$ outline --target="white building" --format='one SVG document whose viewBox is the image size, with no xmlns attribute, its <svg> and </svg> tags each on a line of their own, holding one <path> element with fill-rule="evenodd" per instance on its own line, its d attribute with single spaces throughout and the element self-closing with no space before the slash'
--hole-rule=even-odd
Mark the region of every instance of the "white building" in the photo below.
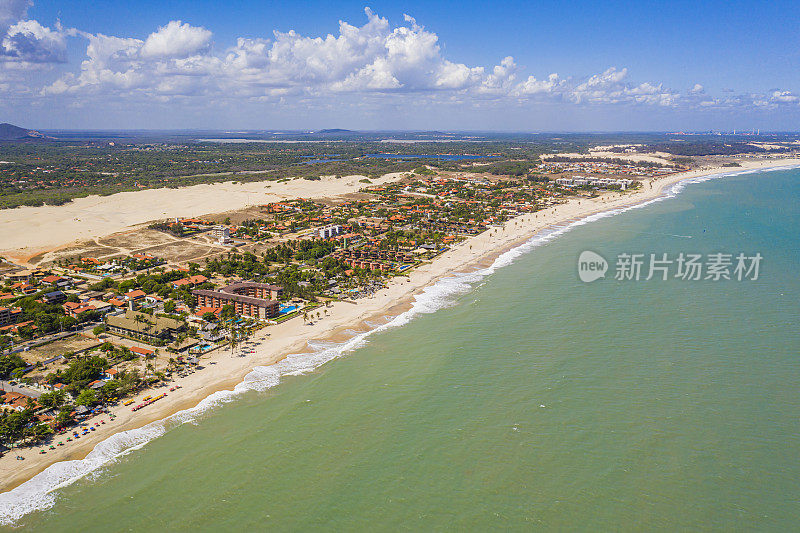
<svg viewBox="0 0 800 533">
<path fill-rule="evenodd" d="M 319 229 L 319 237 L 322 239 L 327 239 L 340 234 L 341 232 L 341 225 L 329 225 Z"/>
<path fill-rule="evenodd" d="M 219 244 L 227 244 L 233 241 L 230 236 L 230 231 L 228 227 L 223 225 L 218 225 L 213 227 L 213 235 L 217 240 Z"/>
</svg>

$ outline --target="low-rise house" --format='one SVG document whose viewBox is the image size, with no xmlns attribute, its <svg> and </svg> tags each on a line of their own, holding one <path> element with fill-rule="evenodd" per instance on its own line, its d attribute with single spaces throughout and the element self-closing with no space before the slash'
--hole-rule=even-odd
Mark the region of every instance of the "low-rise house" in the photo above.
<svg viewBox="0 0 800 533">
<path fill-rule="evenodd" d="M 121 308 L 126 306 L 126 305 L 125 301 L 118 298 L 112 298 L 107 302 L 112 306 Z"/>
<path fill-rule="evenodd" d="M 37 271 L 31 270 L 21 270 L 5 274 L 5 278 L 12 282 L 29 282 Z"/>
<path fill-rule="evenodd" d="M 14 308 L 0 307 L 0 326 L 5 326 L 10 324 L 14 324 L 19 321 L 23 315 L 23 312 L 21 308 Z"/>
<path fill-rule="evenodd" d="M 114 309 L 114 305 L 109 302 L 105 302 L 101 300 L 90 300 L 84 303 L 92 307 L 96 310 L 104 314 L 109 312 Z"/>
<path fill-rule="evenodd" d="M 62 291 L 58 290 L 59 291 L 54 291 L 46 293 L 43 298 L 45 303 L 51 304 L 55 304 L 60 303 L 66 301 L 66 295 Z"/>
<path fill-rule="evenodd" d="M 146 297 L 146 293 L 141 290 L 138 289 L 127 292 L 124 296 L 125 301 L 137 301 L 142 299 Z"/>
<path fill-rule="evenodd" d="M 30 398 L 18 392 L 10 392 L 0 393 L 0 398 L 3 402 L 0 402 L 0 407 L 6 410 L 23 411 L 27 406 Z"/>
<path fill-rule="evenodd" d="M 220 307 L 214 307 L 200 306 L 195 310 L 195 315 L 202 318 L 206 313 L 213 313 L 219 319 L 222 308 Z"/>
<path fill-rule="evenodd" d="M 209 280 L 206 276 L 200 275 L 191 276 L 177 280 L 178 281 L 173 282 L 173 287 L 177 289 L 178 288 L 204 283 Z"/>
<path fill-rule="evenodd" d="M 96 310 L 94 306 L 86 304 L 74 302 L 65 302 L 62 306 L 67 314 L 72 317 L 76 317 L 82 313 L 88 311 Z"/>
<path fill-rule="evenodd" d="M 11 286 L 12 290 L 18 291 L 25 295 L 32 294 L 38 292 L 38 289 L 33 285 L 26 282 L 17 282 Z"/>
<path fill-rule="evenodd" d="M 136 346 L 130 347 L 131 352 L 136 354 L 145 358 L 149 358 L 153 356 L 154 355 L 154 351 Z"/>
<path fill-rule="evenodd" d="M 53 286 L 61 289 L 70 288 L 73 284 L 72 279 L 66 277 L 54 275 L 49 275 L 41 279 L 41 283 Z"/>
<path fill-rule="evenodd" d="M 170 340 L 180 331 L 184 329 L 184 324 L 180 321 L 164 317 L 156 317 L 143 313 L 129 310 L 123 315 L 110 315 L 106 317 L 106 326 L 108 331 L 119 334 L 149 341 L 157 341 Z"/>
</svg>

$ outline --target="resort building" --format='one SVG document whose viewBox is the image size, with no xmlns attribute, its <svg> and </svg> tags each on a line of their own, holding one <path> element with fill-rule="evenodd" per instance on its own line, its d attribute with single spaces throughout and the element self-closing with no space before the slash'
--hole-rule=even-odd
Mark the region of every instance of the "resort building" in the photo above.
<svg viewBox="0 0 800 533">
<path fill-rule="evenodd" d="M 227 244 L 233 242 L 230 236 L 230 232 L 229 228 L 223 225 L 218 225 L 213 227 L 213 237 L 217 240 L 219 244 Z"/>
<path fill-rule="evenodd" d="M 558 185 L 568 187 L 592 186 L 600 188 L 620 188 L 621 190 L 625 190 L 633 184 L 633 180 L 623 178 L 619 179 L 607 178 L 587 177 L 577 176 L 557 178 L 555 181 Z"/>
<path fill-rule="evenodd" d="M 319 235 L 321 239 L 328 239 L 338 235 L 341 233 L 342 229 L 341 225 L 329 225 L 324 227 L 319 230 Z"/>
<path fill-rule="evenodd" d="M 151 316 L 145 313 L 128 310 L 122 315 L 107 316 L 106 321 L 106 326 L 108 331 L 114 333 L 148 341 L 168 340 L 174 338 L 177 332 L 184 328 L 183 322 L 168 318 Z"/>
<path fill-rule="evenodd" d="M 21 318 L 23 313 L 21 308 L 13 308 L 0 307 L 0 326 L 3 326 L 15 323 Z"/>
<path fill-rule="evenodd" d="M 251 282 L 233 283 L 218 290 L 193 290 L 192 294 L 196 296 L 199 307 L 220 308 L 226 305 L 233 305 L 236 314 L 263 319 L 277 317 L 279 313 L 279 306 L 278 299 L 281 295 L 283 290 L 280 286 Z"/>
</svg>

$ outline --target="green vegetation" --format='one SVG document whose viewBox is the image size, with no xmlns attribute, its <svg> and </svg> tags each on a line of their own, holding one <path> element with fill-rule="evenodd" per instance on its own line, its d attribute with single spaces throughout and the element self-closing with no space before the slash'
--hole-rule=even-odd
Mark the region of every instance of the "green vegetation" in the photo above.
<svg viewBox="0 0 800 533">
<path fill-rule="evenodd" d="M 22 326 L 18 329 L 18 335 L 24 339 L 30 339 L 36 334 L 41 335 L 61 331 L 66 331 L 78 325 L 96 320 L 100 317 L 100 313 L 96 311 L 87 311 L 81 314 L 76 318 L 67 315 L 61 305 L 43 303 L 39 301 L 45 291 L 42 291 L 33 295 L 19 298 L 13 304 L 22 308 L 27 321 L 31 320 L 36 327 L 35 331 L 30 325 Z"/>
<path fill-rule="evenodd" d="M 18 354 L 9 354 L 11 355 L 0 356 L 0 379 L 5 380 L 12 376 L 15 370 L 24 369 L 27 365 L 23 359 Z"/>
<path fill-rule="evenodd" d="M 319 180 L 321 176 L 363 175 L 371 179 L 390 172 L 413 172 L 421 176 L 432 176 L 436 170 L 461 170 L 477 165 L 497 175 L 525 176 L 543 153 L 583 152 L 595 145 L 640 144 L 640 152 L 662 151 L 680 156 L 723 155 L 766 152 L 764 148 L 736 138 L 712 135 L 697 135 L 677 140 L 666 134 L 571 134 L 549 135 L 517 134 L 469 135 L 477 143 L 448 138 L 449 143 L 421 142 L 388 145 L 380 142 L 384 135 L 351 132 L 331 135 L 298 135 L 279 138 L 322 142 L 300 142 L 290 145 L 275 143 L 199 143 L 189 136 L 114 139 L 114 143 L 92 139 L 52 142 L 5 142 L 0 145 L 0 156 L 11 163 L 0 166 L 0 208 L 28 205 L 59 205 L 80 197 L 159 187 L 175 188 L 203 183 L 234 181 L 239 183 L 268 180 L 285 181 L 292 178 Z M 795 140 L 796 136 L 774 134 L 752 139 L 775 143 Z M 468 160 L 450 160 L 437 157 L 445 150 L 450 154 L 468 154 L 479 158 Z M 392 136 L 420 141 L 420 135 L 409 133 Z M 383 153 L 391 150 L 391 158 L 364 156 Z M 401 156 L 412 156 L 417 159 L 405 159 Z M 771 152 L 788 151 L 782 148 Z"/>
<path fill-rule="evenodd" d="M 53 433 L 52 428 L 45 424 L 35 422 L 35 412 L 34 407 L 30 406 L 21 411 L 4 411 L 0 412 L 0 444 L 9 445 L 20 440 L 24 440 L 31 444 L 42 440 Z"/>
</svg>

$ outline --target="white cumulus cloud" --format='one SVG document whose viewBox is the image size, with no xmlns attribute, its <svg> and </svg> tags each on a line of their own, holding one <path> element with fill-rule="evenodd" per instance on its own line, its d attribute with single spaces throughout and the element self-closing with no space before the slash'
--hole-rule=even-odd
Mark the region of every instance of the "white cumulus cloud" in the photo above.
<svg viewBox="0 0 800 533">
<path fill-rule="evenodd" d="M 206 48 L 212 36 L 212 32 L 204 28 L 192 26 L 177 19 L 177 21 L 171 21 L 165 26 L 161 27 L 155 32 L 148 36 L 141 49 L 142 56 L 146 58 L 163 58 L 167 57 L 184 58 L 196 53 Z"/>
<path fill-rule="evenodd" d="M 776 88 L 763 94 L 726 94 L 718 99 L 708 95 L 700 83 L 679 92 L 658 81 L 633 81 L 627 68 L 612 67 L 596 73 L 584 73 L 572 76 L 561 73 L 524 73 L 513 56 L 500 57 L 496 65 L 465 64 L 446 57 L 438 35 L 408 15 L 396 26 L 366 7 L 366 21 L 359 26 L 340 20 L 337 31 L 326 35 L 304 35 L 292 30 L 259 36 L 239 37 L 228 48 L 212 42 L 213 31 L 175 19 L 142 37 L 118 36 L 46 27 L 36 21 L 25 19 L 31 0 L 0 0 L 0 64 L 10 69 L 67 62 L 67 39 L 78 36 L 87 42 L 83 58 L 60 69 L 60 74 L 46 83 L 29 84 L 22 92 L 40 97 L 59 97 L 76 101 L 86 98 L 126 101 L 166 101 L 183 98 L 204 98 L 208 101 L 312 102 L 335 107 L 337 99 L 357 101 L 368 95 L 374 102 L 405 98 L 405 102 L 444 102 L 480 105 L 506 102 L 531 107 L 543 102 L 585 106 L 620 105 L 713 108 L 753 106 L 763 108 L 800 104 L 798 97 L 791 91 Z M 6 94 L 20 85 L 8 86 L 8 76 L 3 78 Z"/>
</svg>

